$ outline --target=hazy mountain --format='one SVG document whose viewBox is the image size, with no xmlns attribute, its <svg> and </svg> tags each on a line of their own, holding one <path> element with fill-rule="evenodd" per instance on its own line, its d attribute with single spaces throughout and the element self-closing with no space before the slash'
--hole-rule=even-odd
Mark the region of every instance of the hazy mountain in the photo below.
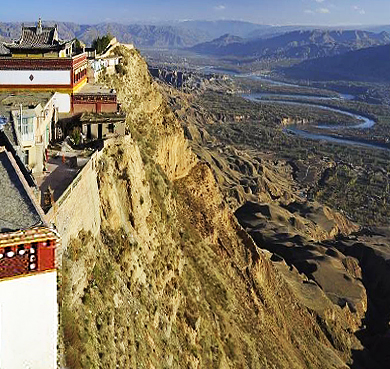
<svg viewBox="0 0 390 369">
<path fill-rule="evenodd" d="M 43 21 L 45 25 L 58 25 L 59 33 L 62 39 L 77 38 L 90 45 L 96 37 L 109 33 L 117 37 L 120 42 L 133 43 L 138 47 L 175 48 L 191 47 L 196 45 L 195 51 L 207 54 L 215 54 L 215 47 L 218 51 L 215 55 L 224 55 L 233 54 L 242 56 L 251 55 L 262 55 L 266 56 L 284 54 L 288 57 L 295 57 L 295 54 L 311 57 L 330 55 L 344 51 L 386 43 L 385 36 L 376 36 L 372 33 L 361 31 L 345 31 L 315 30 L 307 26 L 278 26 L 262 25 L 248 22 L 222 20 L 218 21 L 185 21 L 151 25 L 143 24 L 133 24 L 127 25 L 115 23 L 103 23 L 95 25 L 82 25 L 70 22 Z M 19 38 L 22 22 L 5 22 L 0 24 L 0 36 L 7 39 L 15 39 Z M 25 25 L 34 25 L 34 22 L 26 22 Z M 322 53 L 318 46 L 327 50 Z M 239 37 L 226 36 L 226 34 L 234 35 Z M 272 40 L 267 43 L 264 39 Z"/>
<path fill-rule="evenodd" d="M 265 33 L 273 28 L 273 26 L 267 25 L 262 25 L 248 22 L 227 20 L 220 20 L 216 21 L 187 21 L 179 22 L 178 26 L 183 28 L 192 30 L 196 32 L 201 30 L 206 33 L 210 40 L 217 38 L 225 34 L 232 34 L 243 38 L 247 38 L 250 34 L 254 32 Z"/>
<path fill-rule="evenodd" d="M 255 30 L 270 28 L 272 26 L 264 26 L 247 22 L 221 20 L 223 21 L 191 21 L 173 22 L 153 25 L 141 24 L 136 24 L 126 25 L 115 23 L 105 23 L 94 25 L 81 25 L 69 22 L 44 21 L 44 25 L 51 25 L 58 24 L 60 38 L 65 39 L 77 38 L 90 45 L 96 37 L 109 33 L 117 37 L 120 42 L 129 43 L 133 43 L 138 47 L 167 47 L 172 48 L 189 47 L 202 42 L 209 41 L 226 33 L 229 33 L 244 37 Z M 0 23 L 0 36 L 9 39 L 16 39 L 20 36 L 21 22 L 12 22 L 10 23 Z M 26 22 L 25 25 L 34 25 L 34 22 Z"/>
<path fill-rule="evenodd" d="M 194 31 L 175 26 L 138 25 L 126 25 L 110 23 L 88 27 L 83 33 L 76 35 L 85 42 L 91 43 L 98 33 L 101 35 L 108 33 L 116 36 L 120 42 L 129 43 L 133 43 L 139 47 L 184 47 L 189 45 L 193 45 L 199 41 L 207 39 L 207 35 L 201 31 Z"/>
<path fill-rule="evenodd" d="M 374 26 L 370 26 L 365 28 L 364 29 L 371 32 L 381 33 L 379 32 L 386 32 L 390 33 L 390 25 L 378 25 Z"/>
<path fill-rule="evenodd" d="M 20 36 L 21 23 L 17 22 L 9 23 L 0 22 L 0 35 L 3 39 L 7 39 L 7 40 L 16 38 Z"/>
<path fill-rule="evenodd" d="M 226 35 L 212 41 L 196 45 L 190 50 L 203 54 L 222 56 L 226 56 L 231 55 L 245 57 L 268 57 L 308 59 L 335 55 L 362 48 L 390 43 L 390 36 L 385 32 L 377 34 L 371 32 L 356 30 L 348 31 L 340 30 L 336 31 L 324 30 L 301 31 L 292 32 L 266 39 L 262 39 L 246 40 Z"/>
<path fill-rule="evenodd" d="M 43 23 L 46 25 L 51 25 L 58 24 L 59 34 L 62 39 L 68 39 L 77 38 L 90 45 L 96 37 L 109 33 L 117 37 L 120 42 L 127 43 L 133 43 L 138 47 L 187 47 L 211 39 L 204 31 L 200 30 L 194 31 L 177 25 L 173 26 L 165 25 L 126 25 L 114 23 L 104 23 L 96 25 L 83 25 L 67 22 L 57 22 L 52 21 Z M 8 39 L 16 39 L 19 37 L 22 23 L 0 23 L 0 35 Z M 26 25 L 32 25 L 35 23 L 26 23 Z"/>
<path fill-rule="evenodd" d="M 246 41 L 242 37 L 235 36 L 228 34 L 226 34 L 212 41 L 199 44 L 191 48 L 191 50 L 201 54 L 224 55 L 226 52 L 226 50 L 234 50 L 234 49 L 238 50 L 244 45 Z"/>
<path fill-rule="evenodd" d="M 69 22 L 64 22 L 46 21 L 43 26 L 52 26 L 57 23 L 58 27 L 59 33 L 61 39 L 71 39 L 84 32 L 90 26 L 86 25 L 80 25 L 75 23 Z M 9 40 L 12 39 L 17 39 L 20 37 L 22 25 L 32 26 L 37 24 L 33 22 L 24 22 L 26 23 L 18 22 L 0 22 L 0 36 Z"/>
<path fill-rule="evenodd" d="M 274 37 L 290 32 L 302 30 L 312 30 L 319 29 L 318 27 L 314 26 L 302 26 L 296 25 L 298 26 L 274 26 L 268 27 L 258 28 L 251 32 L 245 35 L 245 37 L 249 39 L 270 38 Z"/>
<path fill-rule="evenodd" d="M 390 45 L 372 47 L 350 52 L 340 55 L 312 60 L 305 61 L 284 71 L 289 77 L 317 80 L 347 80 L 385 82 L 390 82 L 390 70 L 389 66 L 390 54 Z"/>
</svg>

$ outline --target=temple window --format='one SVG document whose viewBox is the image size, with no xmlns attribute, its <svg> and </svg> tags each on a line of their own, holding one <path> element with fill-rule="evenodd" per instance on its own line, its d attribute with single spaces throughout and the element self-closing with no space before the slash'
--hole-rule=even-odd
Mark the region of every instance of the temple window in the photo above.
<svg viewBox="0 0 390 369">
<path fill-rule="evenodd" d="M 19 117 L 19 130 L 22 136 L 22 140 L 25 141 L 33 141 L 34 135 L 33 118 L 31 117 L 23 117 L 22 120 Z"/>
<path fill-rule="evenodd" d="M 8 258 L 12 258 L 15 254 L 11 247 L 6 247 L 5 250 L 5 254 Z"/>
<path fill-rule="evenodd" d="M 29 270 L 35 270 L 37 267 L 37 257 L 38 243 L 33 243 L 29 251 L 30 252 L 29 259 Z"/>
</svg>

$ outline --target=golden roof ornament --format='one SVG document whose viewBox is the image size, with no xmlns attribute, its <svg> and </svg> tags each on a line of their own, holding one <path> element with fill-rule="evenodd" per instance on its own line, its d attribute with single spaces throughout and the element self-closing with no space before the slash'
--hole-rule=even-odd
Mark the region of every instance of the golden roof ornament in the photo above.
<svg viewBox="0 0 390 369">
<path fill-rule="evenodd" d="M 42 33 L 42 22 L 41 18 L 39 18 L 37 26 L 36 32 L 38 35 Z"/>
</svg>

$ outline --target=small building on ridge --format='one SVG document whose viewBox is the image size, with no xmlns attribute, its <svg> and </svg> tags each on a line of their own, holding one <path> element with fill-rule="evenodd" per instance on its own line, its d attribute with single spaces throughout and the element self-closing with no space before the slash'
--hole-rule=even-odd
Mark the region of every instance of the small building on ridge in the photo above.
<svg viewBox="0 0 390 369">
<path fill-rule="evenodd" d="M 57 93 L 47 92 L 38 92 L 34 93 L 22 92 L 10 94 L 8 93 L 0 93 L 0 134 L 6 138 L 26 167 L 34 174 L 40 174 L 44 170 L 45 164 L 45 154 L 50 142 L 56 139 L 58 129 L 57 124 L 58 116 Z"/>
</svg>

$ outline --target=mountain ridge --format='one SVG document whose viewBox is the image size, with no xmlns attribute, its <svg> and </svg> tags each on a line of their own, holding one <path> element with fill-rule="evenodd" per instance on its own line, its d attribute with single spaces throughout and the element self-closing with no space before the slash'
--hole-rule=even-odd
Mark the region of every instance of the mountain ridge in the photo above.
<svg viewBox="0 0 390 369">
<path fill-rule="evenodd" d="M 333 31 L 316 29 L 308 31 L 302 30 L 290 32 L 267 39 L 260 39 L 248 40 L 236 38 L 230 35 L 225 35 L 210 42 L 203 43 L 193 46 L 190 50 L 198 53 L 216 56 L 230 56 L 267 58 L 271 57 L 286 58 L 295 58 L 308 59 L 340 54 L 349 51 L 375 45 L 390 44 L 390 37 L 388 33 L 384 32 L 377 34 L 371 32 L 356 30 L 343 30 Z"/>
<path fill-rule="evenodd" d="M 198 43 L 208 41 L 220 36 L 228 32 L 232 32 L 242 37 L 246 37 L 250 33 L 259 29 L 269 29 L 271 26 L 239 21 L 181 21 L 146 24 L 142 23 L 124 24 L 112 22 L 108 23 L 90 24 L 79 24 L 71 22 L 59 22 L 51 20 L 43 23 L 49 26 L 58 25 L 59 33 L 61 38 L 66 39 L 78 38 L 87 44 L 91 44 L 94 39 L 105 34 L 110 33 L 117 37 L 120 42 L 125 43 L 135 43 L 137 47 L 172 47 L 176 48 L 193 46 Z M 23 22 L 0 22 L 0 37 L 7 39 L 18 39 Z M 34 25 L 34 22 L 25 22 L 26 25 Z"/>
<path fill-rule="evenodd" d="M 301 78 L 317 80 L 343 80 L 373 82 L 390 82 L 390 72 L 388 66 L 388 61 L 390 57 L 390 45 L 383 45 L 349 52 L 345 54 L 318 59 L 305 61 L 290 68 L 284 70 L 285 75 L 295 78 Z"/>
<path fill-rule="evenodd" d="M 228 33 L 248 40 L 263 39 L 267 39 L 287 33 L 299 30 L 313 30 L 321 28 L 326 31 L 333 30 L 335 28 L 312 26 L 277 26 L 253 23 L 244 21 L 226 20 L 209 21 L 195 20 L 148 23 L 141 23 L 124 24 L 112 22 L 95 24 L 79 24 L 72 22 L 62 22 L 50 20 L 43 23 L 50 26 L 57 24 L 61 38 L 66 39 L 78 38 L 87 44 L 91 44 L 96 37 L 110 33 L 117 37 L 120 42 L 127 43 L 133 43 L 138 47 L 145 47 L 176 48 L 191 47 L 200 43 L 212 41 Z M 7 39 L 18 39 L 23 22 L 0 22 L 0 37 Z M 387 26 L 370 28 L 373 30 L 381 31 L 390 29 Z M 26 22 L 25 25 L 34 25 L 36 22 Z M 359 31 L 363 27 L 357 27 Z M 368 26 L 366 30 L 371 30 Z"/>
</svg>

